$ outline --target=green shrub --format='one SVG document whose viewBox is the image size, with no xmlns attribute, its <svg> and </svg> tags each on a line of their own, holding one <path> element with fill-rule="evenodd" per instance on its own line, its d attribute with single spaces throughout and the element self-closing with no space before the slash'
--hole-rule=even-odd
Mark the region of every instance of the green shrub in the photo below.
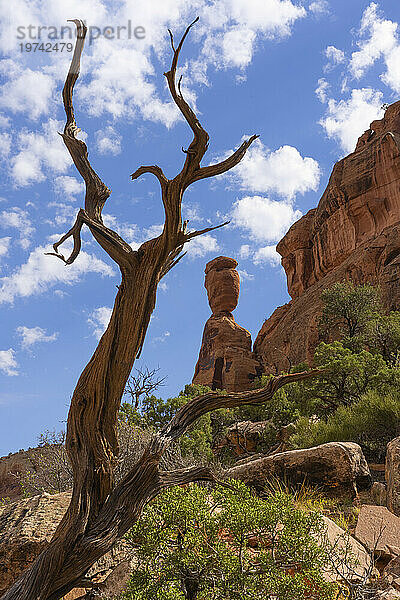
<svg viewBox="0 0 400 600">
<path fill-rule="evenodd" d="M 300 510 L 296 505 L 293 496 L 278 492 L 264 499 L 256 496 L 243 484 L 231 481 L 232 489 L 218 486 L 212 491 L 194 484 L 184 488 L 177 487 L 166 491 L 145 509 L 140 519 L 128 535 L 128 540 L 136 550 L 138 561 L 124 596 L 124 600 L 177 600 L 181 599 L 222 600 L 264 600 L 271 597 L 281 600 L 326 599 L 334 598 L 334 586 L 323 581 L 322 572 L 328 561 L 328 550 L 324 542 L 317 543 L 316 538 L 323 540 L 324 525 L 320 515 L 316 512 Z"/>
<path fill-rule="evenodd" d="M 400 392 L 394 391 L 382 396 L 377 390 L 366 392 L 360 400 L 349 406 L 341 406 L 331 415 L 327 419 L 313 422 L 303 416 L 296 422 L 296 431 L 289 440 L 290 445 L 295 448 L 305 448 L 333 441 L 351 441 L 360 444 L 368 460 L 379 462 L 384 460 L 387 442 L 400 434 Z"/>
<path fill-rule="evenodd" d="M 380 354 L 373 354 L 365 350 L 354 352 L 338 341 L 328 344 L 321 342 L 314 353 L 314 365 L 324 370 L 320 376 L 286 386 L 285 393 L 292 405 L 297 407 L 300 415 L 305 416 L 315 415 L 325 417 L 334 412 L 340 405 L 350 405 L 360 399 L 363 394 L 370 390 L 376 390 L 383 394 L 388 394 L 399 386 L 400 368 L 388 365 Z"/>
</svg>

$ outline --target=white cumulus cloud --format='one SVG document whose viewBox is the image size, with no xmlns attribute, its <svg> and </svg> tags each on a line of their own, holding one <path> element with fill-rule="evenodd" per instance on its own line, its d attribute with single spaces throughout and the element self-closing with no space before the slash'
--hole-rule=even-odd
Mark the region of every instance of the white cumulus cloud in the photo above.
<svg viewBox="0 0 400 600">
<path fill-rule="evenodd" d="M 112 307 L 103 306 L 97 308 L 93 310 L 88 319 L 88 322 L 92 329 L 93 334 L 99 341 L 107 327 L 111 317 L 112 311 Z"/>
<path fill-rule="evenodd" d="M 244 269 L 237 269 L 240 276 L 240 278 L 242 282 L 247 281 L 251 281 L 255 279 L 255 277 L 254 275 L 249 273 Z"/>
<path fill-rule="evenodd" d="M 257 265 L 263 265 L 268 264 L 275 267 L 279 265 L 281 260 L 280 255 L 276 251 L 276 246 L 272 245 L 269 246 L 261 247 L 254 253 L 253 258 L 253 262 Z"/>
<path fill-rule="evenodd" d="M 48 113 L 51 99 L 55 88 L 56 82 L 51 76 L 40 71 L 33 71 L 27 67 L 23 68 L 16 61 L 10 60 L 0 61 L 0 73 L 7 76 L 9 78 L 0 89 L 0 108 L 9 110 L 13 113 L 24 113 L 29 117 L 34 120 Z"/>
<path fill-rule="evenodd" d="M 372 1 L 363 14 L 359 33 L 360 39 L 358 42 L 359 50 L 353 53 L 350 62 L 350 70 L 354 77 L 361 78 L 370 67 L 379 59 L 383 59 L 386 67 L 386 72 L 381 75 L 382 80 L 396 92 L 400 92 L 400 68 L 399 64 L 400 54 L 400 49 L 399 28 L 398 23 L 384 18 L 378 9 L 378 4 Z"/>
<path fill-rule="evenodd" d="M 294 209 L 292 205 L 286 202 L 280 202 L 259 196 L 247 196 L 236 201 L 233 206 L 232 215 L 232 221 L 233 225 L 246 231 L 251 239 L 257 242 L 277 242 L 294 222 L 300 218 L 303 214 L 298 210 Z"/>
<path fill-rule="evenodd" d="M 2 237 L 4 238 L 0 238 L 0 258 L 6 255 L 7 255 L 8 252 L 11 239 L 11 237 Z"/>
<path fill-rule="evenodd" d="M 9 209 L 5 210 L 0 213 L 0 226 L 5 229 L 14 228 L 19 232 L 20 236 L 19 242 L 23 249 L 27 249 L 31 243 L 31 238 L 35 230 L 35 229 L 32 225 L 31 221 L 27 212 L 18 207 L 14 207 Z"/>
<path fill-rule="evenodd" d="M 220 248 L 216 238 L 209 234 L 204 234 L 194 238 L 186 244 L 184 249 L 187 253 L 188 257 L 191 259 L 201 258 L 212 252 L 217 252 Z"/>
<path fill-rule="evenodd" d="M 321 16 L 325 14 L 329 14 L 330 12 L 330 6 L 327 0 L 315 0 L 310 3 L 310 4 L 308 8 L 309 11 L 317 16 Z"/>
<path fill-rule="evenodd" d="M 5 158 L 10 154 L 11 148 L 11 135 L 8 133 L 0 133 L 0 157 Z"/>
<path fill-rule="evenodd" d="M 325 51 L 325 55 L 332 64 L 335 65 L 342 63 L 345 61 L 345 55 L 343 51 L 335 47 L 335 46 L 332 45 L 327 47 Z"/>
<path fill-rule="evenodd" d="M 103 129 L 96 132 L 95 137 L 97 146 L 99 153 L 104 155 L 108 154 L 117 155 L 121 153 L 121 145 L 122 137 L 112 126 L 108 126 Z"/>
<path fill-rule="evenodd" d="M 354 151 L 357 140 L 364 131 L 368 129 L 370 124 L 373 120 L 382 118 L 383 114 L 382 105 L 382 101 L 383 97 L 382 92 L 374 90 L 370 88 L 364 88 L 360 89 L 353 89 L 349 99 L 337 101 L 329 98 L 327 112 L 320 122 L 328 137 L 336 139 L 345 153 Z"/>
<path fill-rule="evenodd" d="M 71 285 L 79 281 L 87 274 L 91 272 L 110 277 L 115 274 L 112 268 L 101 260 L 94 256 L 82 251 L 72 265 L 66 266 L 57 257 L 46 256 L 45 252 L 52 251 L 52 248 L 39 246 L 30 253 L 27 262 L 16 268 L 12 274 L 6 277 L 0 278 L 0 303 L 13 303 L 16 298 L 37 295 L 45 292 L 50 288 L 61 283 Z"/>
<path fill-rule="evenodd" d="M 56 332 L 48 336 L 44 329 L 37 326 L 30 328 L 26 326 L 18 326 L 16 332 L 21 336 L 21 347 L 24 349 L 30 349 L 34 345 L 38 343 L 45 343 L 55 341 L 59 335 Z"/>
<path fill-rule="evenodd" d="M 0 371 L 9 376 L 14 376 L 18 375 L 18 364 L 15 358 L 15 351 L 11 348 L 7 350 L 0 350 Z"/>
<path fill-rule="evenodd" d="M 330 89 L 330 85 L 326 79 L 322 78 L 319 78 L 317 88 L 315 89 L 315 93 L 318 98 L 320 102 L 325 103 L 327 101 L 328 97 L 328 93 Z"/>
<path fill-rule="evenodd" d="M 249 191 L 262 193 L 273 192 L 289 200 L 293 199 L 296 194 L 303 194 L 308 191 L 317 189 L 319 184 L 321 174 L 318 162 L 310 157 L 302 157 L 298 150 L 291 146 L 285 145 L 274 151 L 268 150 L 260 140 L 256 140 L 249 149 L 243 159 L 231 172 L 228 176 L 238 182 L 241 188 Z"/>
<path fill-rule="evenodd" d="M 240 246 L 239 253 L 240 258 L 245 259 L 249 258 L 249 257 L 251 254 L 251 248 L 249 244 L 244 244 Z"/>
<path fill-rule="evenodd" d="M 84 193 L 85 187 L 83 182 L 78 181 L 75 177 L 63 175 L 55 178 L 53 184 L 54 190 L 57 196 L 70 201 L 75 201 L 77 195 L 81 194 L 82 196 Z"/>
<path fill-rule="evenodd" d="M 53 176 L 65 172 L 72 163 L 70 156 L 61 139 L 57 132 L 63 130 L 63 123 L 50 119 L 42 125 L 42 132 L 35 132 L 23 130 L 18 134 L 17 141 L 18 150 L 16 155 L 11 158 L 12 174 L 17 186 L 25 186 L 35 182 L 40 182 L 45 180 L 45 174 L 49 174 Z"/>
<path fill-rule="evenodd" d="M 67 224 L 73 225 L 72 224 L 76 217 L 77 211 L 76 207 L 72 205 L 59 202 L 50 202 L 47 206 L 51 209 L 55 209 L 55 216 L 45 221 L 50 225 L 56 227 L 63 226 Z"/>
</svg>

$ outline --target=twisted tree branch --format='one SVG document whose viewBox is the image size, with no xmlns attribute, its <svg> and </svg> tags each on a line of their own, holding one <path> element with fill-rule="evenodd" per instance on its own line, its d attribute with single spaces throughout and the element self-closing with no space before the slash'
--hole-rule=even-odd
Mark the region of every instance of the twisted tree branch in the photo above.
<svg viewBox="0 0 400 600">
<path fill-rule="evenodd" d="M 206 413 L 223 408 L 234 408 L 245 405 L 253 405 L 262 404 L 271 400 L 277 390 L 290 383 L 312 378 L 325 372 L 319 369 L 314 369 L 309 371 L 278 376 L 270 378 L 265 387 L 246 392 L 228 393 L 212 391 L 191 400 L 178 411 L 172 419 L 160 432 L 160 438 L 164 444 L 164 439 L 175 440 L 182 436 L 194 422 Z"/>
<path fill-rule="evenodd" d="M 206 467 L 190 467 L 192 468 L 183 469 L 167 472 L 162 471 L 159 473 L 161 486 L 163 488 L 167 488 L 179 485 L 182 485 L 197 481 L 205 481 L 214 482 L 215 478 L 211 469 Z"/>
<path fill-rule="evenodd" d="M 198 20 L 198 16 L 187 28 L 179 43 L 178 47 L 175 50 L 173 36 L 170 31 L 171 45 L 174 52 L 171 68 L 168 72 L 164 73 L 173 99 L 193 132 L 193 139 L 186 152 L 186 160 L 180 175 L 184 183 L 192 172 L 199 167 L 201 161 L 208 147 L 209 135 L 202 126 L 195 114 L 184 98 L 181 89 L 181 78 L 178 85 L 178 91 L 176 88 L 176 72 L 180 53 L 184 42 L 190 30 Z"/>
<path fill-rule="evenodd" d="M 149 166 L 141 166 L 131 175 L 131 179 L 134 180 L 138 179 L 142 175 L 146 173 L 150 173 L 154 175 L 159 180 L 162 190 L 164 190 L 168 180 L 159 166 L 155 165 Z"/>
<path fill-rule="evenodd" d="M 118 234 L 104 225 L 101 216 L 104 205 L 111 192 L 93 169 L 88 159 L 87 145 L 81 140 L 77 139 L 76 135 L 80 130 L 76 123 L 73 104 L 73 91 L 80 72 L 80 60 L 88 27 L 82 21 L 75 19 L 71 21 L 77 26 L 77 38 L 73 57 L 62 93 L 66 117 L 64 131 L 61 135 L 75 165 L 85 182 L 86 187 L 85 202 L 85 210 L 81 209 L 78 214 L 74 225 L 58 242 L 53 245 L 54 253 L 46 253 L 58 257 L 67 265 L 72 264 L 79 254 L 81 247 L 81 240 L 80 233 L 84 223 L 88 226 L 96 240 L 115 262 L 122 268 L 127 268 L 132 262 L 134 251 Z M 73 237 L 74 241 L 73 251 L 67 259 L 57 251 L 59 247 L 68 237 Z"/>
<path fill-rule="evenodd" d="M 120 267 L 122 276 L 109 324 L 93 355 L 80 376 L 72 397 L 67 426 L 66 447 L 72 466 L 74 483 L 71 502 L 49 545 L 5 595 L 2 600 L 59 600 L 77 585 L 96 561 L 113 547 L 139 517 L 144 506 L 167 486 L 200 478 L 209 480 L 212 476 L 206 468 L 192 469 L 169 473 L 162 472 L 159 467 L 161 458 L 172 442 L 182 435 L 203 414 L 219 408 L 267 402 L 276 390 L 287 383 L 316 375 L 318 371 L 272 378 L 263 389 L 239 394 L 212 392 L 194 399 L 179 410 L 169 424 L 153 438 L 140 459 L 119 485 L 115 484 L 115 467 L 118 454 L 117 419 L 124 388 L 136 358 L 140 353 L 156 301 L 157 286 L 161 278 L 182 259 L 184 242 L 224 225 L 188 233 L 181 216 L 183 194 L 188 185 L 200 179 L 222 173 L 236 165 L 257 136 L 252 136 L 229 158 L 217 165 L 201 168 L 200 163 L 207 149 L 209 136 L 183 97 L 180 82 L 176 85 L 176 70 L 182 46 L 195 20 L 186 30 L 177 47 L 170 32 L 173 55 L 171 69 L 165 74 L 172 97 L 193 132 L 193 139 L 187 150 L 184 166 L 172 181 L 167 179 L 159 166 L 142 166 L 131 175 L 134 180 L 146 172 L 155 175 L 160 182 L 165 214 L 165 224 L 161 235 L 145 242 L 136 252 L 115 232 L 105 226 L 101 216 L 104 205 L 111 192 L 92 168 L 85 143 L 78 139 L 72 99 L 74 87 L 79 75 L 80 61 L 87 29 L 82 21 L 74 20 L 78 34 L 72 62 L 63 90 L 66 123 L 62 137 L 75 165 L 86 183 L 85 206 L 79 211 L 74 225 L 53 247 L 55 255 L 67 264 L 71 264 L 79 254 L 81 246 L 80 228 L 85 224 L 99 244 Z M 59 251 L 59 246 L 71 236 L 74 242 L 72 253 L 67 259 Z"/>
</svg>

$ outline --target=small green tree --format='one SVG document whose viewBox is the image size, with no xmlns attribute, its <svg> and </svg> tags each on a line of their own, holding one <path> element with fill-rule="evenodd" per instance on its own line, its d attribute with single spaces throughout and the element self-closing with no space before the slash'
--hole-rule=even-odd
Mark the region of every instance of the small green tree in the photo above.
<svg viewBox="0 0 400 600">
<path fill-rule="evenodd" d="M 364 340 L 370 351 L 381 355 L 387 364 L 393 367 L 399 366 L 400 348 L 400 311 L 392 311 L 387 314 L 379 314 L 368 323 L 364 337 Z"/>
<path fill-rule="evenodd" d="M 336 597 L 335 586 L 324 581 L 322 573 L 328 562 L 328 551 L 324 537 L 324 525 L 319 513 L 297 509 L 293 497 L 286 493 L 277 493 L 264 499 L 256 496 L 243 484 L 231 481 L 231 490 L 219 485 L 211 491 L 197 485 L 168 490 L 145 509 L 141 518 L 128 535 L 128 539 L 137 552 L 138 563 L 133 573 L 124 600 L 131 600 L 235 600 L 253 600 L 271 598 L 278 600 L 326 600 Z"/>
<path fill-rule="evenodd" d="M 354 347 L 359 343 L 359 339 L 366 331 L 366 329 L 371 320 L 374 319 L 381 310 L 381 305 L 379 291 L 375 288 L 368 284 L 356 286 L 350 281 L 336 282 L 331 288 L 322 291 L 322 298 L 324 305 L 320 322 L 320 332 L 322 336 L 329 340 L 340 338 L 347 345 Z"/>
<path fill-rule="evenodd" d="M 389 367 L 380 354 L 372 354 L 365 350 L 355 352 L 344 346 L 342 342 L 337 341 L 330 344 L 322 342 L 315 351 L 314 360 L 315 365 L 324 369 L 323 375 L 311 382 L 294 383 L 284 391 L 291 400 L 292 405 L 297 406 L 299 413 L 304 416 L 325 416 L 333 412 L 341 405 L 349 405 L 360 399 L 365 392 L 372 389 L 378 389 L 382 392 L 388 392 L 399 380 L 400 373 L 398 369 Z"/>
</svg>

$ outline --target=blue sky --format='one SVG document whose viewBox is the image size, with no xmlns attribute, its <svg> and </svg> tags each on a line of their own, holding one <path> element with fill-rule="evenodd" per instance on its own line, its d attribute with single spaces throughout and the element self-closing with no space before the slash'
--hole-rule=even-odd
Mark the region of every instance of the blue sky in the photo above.
<svg viewBox="0 0 400 600">
<path fill-rule="evenodd" d="M 334 162 L 352 150 L 357 139 L 373 119 L 382 117 L 381 105 L 400 99 L 400 12 L 397 0 L 370 2 L 363 0 L 134 0 L 15 0 L 1 5 L 0 64 L 0 150 L 2 170 L 0 200 L 0 456 L 35 444 L 41 431 L 63 428 L 73 387 L 105 327 L 119 281 L 117 269 L 86 231 L 81 255 L 70 268 L 44 253 L 52 242 L 68 230 L 83 201 L 83 185 L 57 132 L 63 130 L 61 91 L 72 54 L 54 39 L 69 18 L 84 18 L 92 29 L 91 43 L 86 46 L 75 96 L 76 116 L 96 171 L 113 191 L 103 213 L 106 222 L 134 246 L 159 233 L 163 218 L 157 182 L 148 175 L 133 183 L 128 176 L 142 164 L 160 164 L 167 176 L 175 176 L 185 159 L 180 148 L 190 143 L 190 132 L 170 100 L 162 74 L 170 65 L 168 26 L 178 35 L 197 14 L 200 19 L 183 49 L 181 65 L 184 91 L 211 137 L 206 161 L 218 160 L 239 145 L 244 135 L 261 134 L 241 164 L 228 175 L 194 184 L 185 195 L 183 211 L 193 228 L 203 228 L 230 219 L 231 225 L 191 241 L 186 258 L 163 280 L 139 365 L 157 369 L 168 379 L 161 395 L 175 395 L 192 378 L 205 321 L 210 314 L 203 285 L 205 263 L 220 254 L 236 257 L 242 278 L 241 299 L 234 318 L 255 337 L 264 319 L 289 298 L 275 245 L 293 222 L 317 203 L 327 183 Z M 28 51 L 26 44 L 42 43 L 52 51 Z M 117 27 L 129 26 L 139 34 L 128 39 L 127 30 L 120 29 L 120 38 L 115 40 Z M 115 39 L 106 38 L 103 29 L 112 27 Z M 47 27 L 38 40 L 38 26 Z"/>
</svg>

